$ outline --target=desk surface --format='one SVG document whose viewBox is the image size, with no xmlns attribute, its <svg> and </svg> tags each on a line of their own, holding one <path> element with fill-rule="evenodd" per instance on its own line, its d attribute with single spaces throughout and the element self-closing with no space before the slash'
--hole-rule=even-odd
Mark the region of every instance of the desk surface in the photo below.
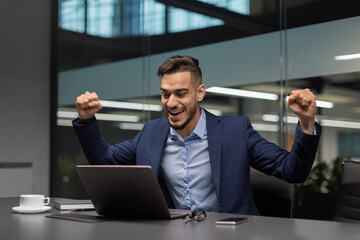
<svg viewBox="0 0 360 240">
<path fill-rule="evenodd" d="M 44 217 L 53 213 L 60 213 L 54 209 L 49 212 L 37 214 L 20 214 L 12 211 L 12 206 L 18 206 L 19 198 L 0 198 L 0 239 L 12 240 L 15 239 L 34 239 L 38 240 L 47 239 L 57 240 L 74 239 L 81 240 L 104 239 L 108 240 L 115 239 L 140 239 L 173 240 L 194 239 L 198 240 L 205 239 L 223 240 L 234 239 L 259 240 L 267 239 L 282 240 L 311 240 L 337 240 L 341 239 L 352 240 L 360 240 L 360 225 L 353 223 L 341 223 L 337 222 L 294 219 L 278 218 L 254 216 L 249 216 L 250 221 L 236 226 L 227 226 L 215 225 L 213 221 L 230 216 L 242 216 L 217 213 L 208 213 L 208 217 L 203 222 L 192 222 L 185 224 L 184 219 L 170 220 L 134 220 L 130 221 L 122 220 L 117 220 L 93 223 L 88 223 L 57 219 Z M 83 212 L 86 214 L 95 214 L 91 212 Z"/>
</svg>

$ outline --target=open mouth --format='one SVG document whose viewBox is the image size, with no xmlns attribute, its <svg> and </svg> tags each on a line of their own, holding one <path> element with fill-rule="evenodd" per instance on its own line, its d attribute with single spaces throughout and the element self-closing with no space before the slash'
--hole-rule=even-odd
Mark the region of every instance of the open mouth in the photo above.
<svg viewBox="0 0 360 240">
<path fill-rule="evenodd" d="M 169 109 L 168 112 L 170 116 L 172 119 L 176 119 L 180 117 L 184 111 L 185 110 L 170 111 Z"/>
</svg>

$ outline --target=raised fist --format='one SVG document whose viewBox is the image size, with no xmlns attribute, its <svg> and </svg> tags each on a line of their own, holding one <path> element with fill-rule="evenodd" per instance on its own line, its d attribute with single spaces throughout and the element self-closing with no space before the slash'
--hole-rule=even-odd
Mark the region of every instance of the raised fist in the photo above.
<svg viewBox="0 0 360 240">
<path fill-rule="evenodd" d="M 96 113 L 102 109 L 102 105 L 99 101 L 98 95 L 94 92 L 91 93 L 87 91 L 86 92 L 78 97 L 77 98 L 76 102 L 76 106 L 78 113 L 80 119 L 85 120 L 90 119 L 94 117 Z"/>
<path fill-rule="evenodd" d="M 315 121 L 316 105 L 316 96 L 308 89 L 304 89 L 300 90 L 296 90 L 292 91 L 292 92 L 288 99 L 288 105 L 289 107 L 299 118 L 300 125 L 304 132 L 308 133 L 309 134 L 313 134 L 314 130 Z"/>
</svg>

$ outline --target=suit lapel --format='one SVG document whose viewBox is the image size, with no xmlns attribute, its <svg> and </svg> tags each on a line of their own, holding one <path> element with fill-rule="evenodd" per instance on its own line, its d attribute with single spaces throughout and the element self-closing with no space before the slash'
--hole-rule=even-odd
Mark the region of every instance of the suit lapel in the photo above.
<svg viewBox="0 0 360 240">
<path fill-rule="evenodd" d="M 221 160 L 221 154 L 222 132 L 223 126 L 220 119 L 216 117 L 212 114 L 206 111 L 207 126 L 208 144 L 210 159 L 211 166 L 214 184 L 215 184 L 216 193 L 219 200 L 220 194 Z"/>
<path fill-rule="evenodd" d="M 155 175 L 158 179 L 159 173 L 159 169 L 162 153 L 164 148 L 165 142 L 168 136 L 169 130 L 169 126 L 166 120 L 162 124 L 160 124 L 159 128 L 156 128 L 156 129 L 152 135 L 152 139 L 150 139 L 150 144 L 149 145 L 151 149 L 150 148 L 151 158 L 151 166 L 153 169 Z"/>
</svg>

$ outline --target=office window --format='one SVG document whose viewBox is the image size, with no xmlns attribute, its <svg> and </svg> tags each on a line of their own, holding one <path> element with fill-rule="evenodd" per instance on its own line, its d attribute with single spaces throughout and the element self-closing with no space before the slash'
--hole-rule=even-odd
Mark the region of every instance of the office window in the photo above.
<svg viewBox="0 0 360 240">
<path fill-rule="evenodd" d="M 59 0 L 59 26 L 60 28 L 68 30 L 78 32 L 84 32 L 85 30 L 85 10 L 84 1 L 74 0 Z"/>
<path fill-rule="evenodd" d="M 223 20 L 210 17 L 200 14 L 192 12 L 177 8 L 169 7 L 169 32 L 178 32 L 191 30 L 222 25 L 224 24 Z M 200 0 L 200 2 L 211 4 L 215 6 L 223 8 L 242 14 L 249 15 L 249 0 L 228 0 L 230 1 L 224 0 Z"/>
<path fill-rule="evenodd" d="M 112 37 L 114 33 L 115 29 L 114 27 L 117 19 L 119 18 L 119 14 L 116 10 L 119 5 L 119 1 L 115 0 L 87 0 L 87 22 L 84 23 L 87 24 L 86 30 L 87 29 L 86 33 L 92 35 L 96 35 L 104 37 Z M 135 14 L 140 11 L 136 11 L 136 6 L 132 7 L 130 4 L 131 9 L 127 10 Z M 133 26 L 130 23 L 129 26 Z"/>
<path fill-rule="evenodd" d="M 199 2 L 203 2 L 208 3 L 214 5 L 218 7 L 226 8 L 227 9 L 241 14 L 248 15 L 249 15 L 250 11 L 249 6 L 249 0 L 199 0 Z"/>
<path fill-rule="evenodd" d="M 222 20 L 210 17 L 197 13 L 169 6 L 167 12 L 167 7 L 163 4 L 154 0 L 59 0 L 59 27 L 63 29 L 108 38 L 126 36 L 153 35 L 163 34 L 166 32 L 180 32 L 216 26 L 224 24 Z M 209 0 L 205 1 L 201 1 L 239 13 L 249 15 L 249 0 L 225 0 L 216 1 Z M 166 19 L 170 22 L 166 31 Z"/>
<path fill-rule="evenodd" d="M 204 83 L 208 88 L 216 86 L 274 94 L 280 97 L 275 101 L 223 95 L 208 92 L 201 106 L 219 115 L 244 115 L 249 117 L 254 128 L 266 139 L 287 148 L 291 147 L 297 122 L 296 116 L 278 101 L 295 89 L 311 88 L 319 101 L 330 102 L 331 107 L 319 107 L 316 118 L 324 126 L 314 170 L 327 164 L 328 168 L 322 168 L 324 179 L 320 186 L 321 194 L 337 194 L 326 183 L 335 179 L 327 170 L 342 168 L 332 163 L 347 156 L 359 161 L 359 152 L 356 146 L 360 131 L 359 84 L 358 59 L 348 60 L 336 60 L 334 56 L 358 53 L 356 43 L 360 9 L 357 0 L 348 5 L 340 1 L 326 3 L 319 1 L 218 0 L 201 0 L 207 3 L 241 14 L 239 23 L 226 25 L 221 20 L 164 4 L 157 0 L 59 0 L 59 28 L 58 41 L 59 85 L 58 119 L 53 139 L 55 148 L 52 160 L 52 196 L 81 198 L 86 196 L 74 170 L 76 164 L 87 163 L 70 122 L 76 112 L 74 101 L 82 89 L 98 92 L 102 99 L 124 102 L 160 105 L 155 67 L 160 63 L 159 54 L 163 54 L 163 60 L 171 54 L 192 55 L 200 59 L 204 74 Z M 105 107 L 101 111 L 106 116 L 132 115 L 136 119 L 131 122 L 123 120 L 98 120 L 102 133 L 110 144 L 133 138 L 147 120 L 162 117 L 162 111 L 151 111 Z M 294 217 L 301 218 L 330 219 L 332 208 L 319 199 L 306 199 L 314 193 L 306 191 L 317 187 L 309 183 L 295 188 Z M 286 32 L 279 32 L 279 20 L 286 9 Z M 318 176 L 318 172 L 312 170 L 312 176 Z M 279 8 L 279 3 L 284 3 L 284 8 Z"/>
<path fill-rule="evenodd" d="M 208 17 L 204 15 L 196 13 L 193 13 L 182 9 L 174 8 L 171 7 L 169 10 L 170 14 L 169 15 L 169 20 L 170 24 L 169 28 L 169 32 L 179 32 L 209 27 L 221 25 L 223 24 L 223 21 L 218 19 Z"/>
<path fill-rule="evenodd" d="M 141 32 L 145 35 L 153 35 L 164 34 L 165 32 L 165 26 L 166 8 L 164 4 L 156 2 L 155 0 L 144 0 L 146 1 L 141 1 L 142 8 L 142 13 L 140 17 L 140 24 Z"/>
</svg>

